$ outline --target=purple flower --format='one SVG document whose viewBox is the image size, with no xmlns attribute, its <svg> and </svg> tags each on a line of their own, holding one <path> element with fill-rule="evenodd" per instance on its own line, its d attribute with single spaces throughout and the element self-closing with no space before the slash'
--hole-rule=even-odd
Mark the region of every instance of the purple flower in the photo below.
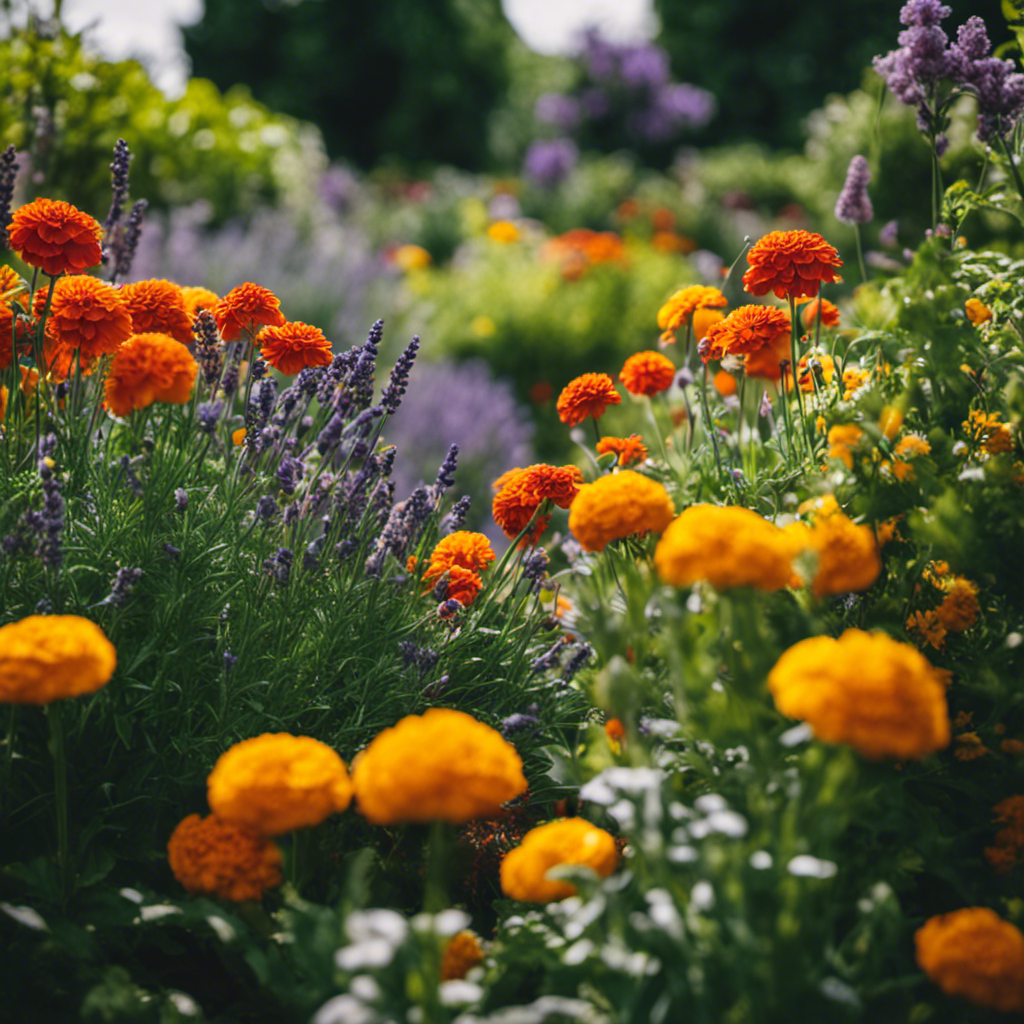
<svg viewBox="0 0 1024 1024">
<path fill-rule="evenodd" d="M 540 720 L 535 714 L 521 713 L 513 713 L 502 720 L 500 731 L 503 737 L 508 738 L 516 733 L 527 731 L 532 732 L 540 727 Z"/>
<path fill-rule="evenodd" d="M 880 231 L 879 236 L 879 242 L 888 248 L 895 246 L 898 240 L 898 220 L 891 220 L 884 225 Z"/>
<path fill-rule="evenodd" d="M 452 443 L 449 447 L 448 451 L 440 466 L 431 494 L 433 502 L 437 504 L 447 489 L 454 485 L 458 458 L 459 448 L 458 444 Z"/>
<path fill-rule="evenodd" d="M 140 199 L 133 204 L 123 229 L 116 231 L 109 247 L 109 254 L 113 256 L 115 265 L 111 280 L 112 284 L 118 278 L 124 278 L 130 275 L 140 239 L 143 221 L 148 205 L 147 199 Z"/>
<path fill-rule="evenodd" d="M 187 491 L 183 488 L 176 488 L 174 493 L 175 495 L 175 511 L 181 514 L 187 511 L 189 500 Z"/>
<path fill-rule="evenodd" d="M 12 143 L 0 155 L 0 246 L 8 248 L 7 227 L 10 222 L 15 180 L 17 176 L 18 166 L 15 147 Z"/>
<path fill-rule="evenodd" d="M 662 48 L 651 44 L 625 47 L 619 54 L 619 76 L 626 88 L 654 90 L 669 83 L 670 75 L 668 56 Z"/>
<path fill-rule="evenodd" d="M 272 556 L 264 561 L 263 570 L 273 577 L 279 585 L 285 586 L 289 583 L 294 554 L 290 548 L 282 547 Z"/>
<path fill-rule="evenodd" d="M 142 569 L 131 567 L 125 567 L 118 570 L 115 577 L 111 582 L 111 590 L 107 597 L 99 603 L 120 606 L 124 604 L 143 574 Z"/>
<path fill-rule="evenodd" d="M 198 405 L 196 412 L 199 432 L 210 436 L 216 432 L 219 419 L 225 404 L 221 402 L 206 402 Z"/>
<path fill-rule="evenodd" d="M 590 644 L 584 641 L 580 645 L 567 662 L 563 669 L 561 677 L 562 682 L 566 684 L 572 681 L 580 669 L 584 667 L 593 653 L 593 649 Z"/>
<path fill-rule="evenodd" d="M 385 412 L 393 415 L 397 410 L 408 385 L 409 375 L 416 357 L 420 344 L 419 336 L 414 336 L 410 343 L 399 357 L 392 370 L 388 384 L 383 391 L 381 397 L 381 404 Z"/>
<path fill-rule="evenodd" d="M 566 137 L 548 140 L 536 140 L 530 146 L 524 158 L 523 171 L 525 176 L 543 188 L 553 188 L 565 179 L 578 163 L 579 152 L 574 142 Z"/>
<path fill-rule="evenodd" d="M 978 105 L 978 137 L 983 142 L 988 142 L 997 134 L 1004 136 L 1012 129 L 1024 110 L 1024 75 L 1017 73 L 1013 62 L 988 56 L 991 48 L 984 23 L 979 17 L 973 16 L 958 31 L 957 42 L 950 48 L 958 60 L 958 83 L 976 96 Z"/>
<path fill-rule="evenodd" d="M 580 102 L 576 98 L 560 93 L 547 93 L 540 96 L 535 104 L 534 113 L 536 120 L 542 123 L 551 125 L 561 131 L 573 131 L 578 125 L 581 118 Z"/>
<path fill-rule="evenodd" d="M 272 495 L 265 495 L 258 500 L 255 512 L 256 521 L 268 522 L 276 516 L 279 510 L 277 503 Z"/>
<path fill-rule="evenodd" d="M 866 188 L 870 180 L 870 169 L 866 158 L 861 155 L 855 155 L 849 165 L 845 182 L 835 205 L 835 216 L 839 221 L 850 224 L 867 223 L 873 219 L 873 208 Z"/>
<path fill-rule="evenodd" d="M 110 165 L 112 180 L 112 199 L 108 214 L 103 226 L 105 238 L 109 239 L 116 228 L 122 216 L 129 186 L 129 167 L 131 159 L 131 155 L 128 144 L 123 138 L 119 138 L 115 144 L 113 161 Z M 104 252 L 103 257 L 104 264 L 108 259 L 108 253 Z"/>
</svg>

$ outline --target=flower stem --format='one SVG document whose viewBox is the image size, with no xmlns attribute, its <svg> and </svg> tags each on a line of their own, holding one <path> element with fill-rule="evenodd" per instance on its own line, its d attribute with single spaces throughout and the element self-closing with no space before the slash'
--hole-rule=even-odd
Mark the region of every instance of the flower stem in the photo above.
<svg viewBox="0 0 1024 1024">
<path fill-rule="evenodd" d="M 71 886 L 72 874 L 70 859 L 68 822 L 68 798 L 66 752 L 61 705 L 58 700 L 47 705 L 46 712 L 50 736 L 49 746 L 54 765 L 54 785 L 57 840 L 57 855 L 61 909 L 66 911 Z"/>
</svg>

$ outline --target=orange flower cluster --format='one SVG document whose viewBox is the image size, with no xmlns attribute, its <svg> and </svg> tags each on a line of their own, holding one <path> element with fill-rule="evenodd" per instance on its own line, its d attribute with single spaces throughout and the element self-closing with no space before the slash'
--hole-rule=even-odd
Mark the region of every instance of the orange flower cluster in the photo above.
<svg viewBox="0 0 1024 1024">
<path fill-rule="evenodd" d="M 640 533 L 663 532 L 674 516 L 674 507 L 664 487 L 659 483 L 631 470 L 624 470 L 614 474 L 600 477 L 593 483 L 583 485 L 572 504 L 569 517 L 569 529 L 585 550 L 600 552 L 613 540 Z"/>
<path fill-rule="evenodd" d="M 801 310 L 801 317 L 804 328 L 809 332 L 815 330 L 816 322 L 820 314 L 821 323 L 823 327 L 838 327 L 840 322 L 840 312 L 837 306 L 825 299 L 815 299 L 806 303 Z"/>
<path fill-rule="evenodd" d="M 521 759 L 514 749 L 496 730 L 460 711 L 433 708 L 420 716 L 410 715 L 379 734 L 355 760 L 352 779 L 360 812 L 375 825 L 439 820 L 457 824 L 499 813 L 502 804 L 527 790 Z"/>
<path fill-rule="evenodd" d="M 112 676 L 116 665 L 116 650 L 99 626 L 87 619 L 73 615 L 32 615 L 0 628 L 0 703 L 44 705 L 55 700 L 92 693 L 106 685 Z"/>
<path fill-rule="evenodd" d="M 612 379 L 605 373 L 586 373 L 569 382 L 559 395 L 556 406 L 560 420 L 570 426 L 575 426 L 589 417 L 597 419 L 603 415 L 608 405 L 620 404 L 622 399 L 616 390 Z"/>
<path fill-rule="evenodd" d="M 1014 926 L 986 907 L 970 907 L 930 918 L 915 934 L 916 960 L 923 971 L 948 995 L 963 997 L 977 1005 L 1005 1012 L 1024 1011 L 1024 935 Z"/>
<path fill-rule="evenodd" d="M 299 322 L 287 322 L 280 326 L 265 327 L 257 336 L 256 343 L 260 346 L 263 358 L 273 367 L 283 374 L 292 375 L 307 367 L 325 366 L 331 363 L 333 357 L 331 343 L 318 328 Z"/>
<path fill-rule="evenodd" d="M 995 821 L 1005 825 L 996 833 L 994 845 L 985 849 L 984 854 L 989 863 L 1000 873 L 1007 873 L 1018 865 L 1024 852 L 1024 795 L 1012 795 L 999 802 L 993 809 Z"/>
<path fill-rule="evenodd" d="M 972 325 L 977 326 L 992 320 L 993 316 L 992 311 L 978 299 L 972 297 L 966 301 L 965 308 L 966 314 Z"/>
<path fill-rule="evenodd" d="M 69 363 L 73 351 L 77 349 L 83 364 L 87 365 L 100 356 L 112 353 L 133 333 L 133 322 L 123 291 L 88 275 L 75 275 L 59 278 L 54 288 L 46 330 L 48 339 L 54 348 L 46 354 L 48 365 L 65 355 Z"/>
<path fill-rule="evenodd" d="M 576 228 L 549 240 L 542 249 L 543 258 L 560 265 L 563 278 L 567 280 L 577 280 L 586 274 L 592 266 L 602 264 L 626 264 L 625 250 L 621 238 L 613 232 L 598 232 L 583 228 Z"/>
<path fill-rule="evenodd" d="M 133 332 L 137 334 L 148 333 L 158 333 L 168 335 L 184 345 L 193 344 L 194 338 L 191 328 L 193 318 L 187 310 L 181 287 L 171 281 L 160 279 L 150 279 L 121 286 L 120 290 L 132 319 Z"/>
<path fill-rule="evenodd" d="M 590 868 L 602 877 L 609 876 L 619 863 L 619 853 L 614 839 L 610 834 L 581 818 L 566 818 L 534 828 L 524 836 L 522 843 L 507 854 L 501 864 L 500 874 L 502 891 L 510 898 L 526 902 L 545 903 L 567 898 L 576 894 L 576 888 L 570 882 L 547 878 L 547 872 L 558 865 L 577 865 Z"/>
<path fill-rule="evenodd" d="M 791 535 L 817 556 L 817 568 L 811 583 L 812 593 L 817 597 L 863 591 L 870 587 L 881 573 L 881 562 L 875 537 L 870 527 L 856 524 L 837 509 L 833 514 L 816 516 L 810 530 L 802 526 L 791 530 Z"/>
<path fill-rule="evenodd" d="M 1014 439 L 1010 425 L 1002 422 L 999 413 L 987 414 L 978 408 L 970 411 L 968 420 L 964 421 L 962 426 L 972 444 L 991 454 L 998 454 L 1012 451 L 1014 447 Z"/>
<path fill-rule="evenodd" d="M 561 509 L 569 508 L 576 496 L 583 481 L 583 475 L 578 467 L 570 465 L 559 467 L 546 464 L 535 464 L 524 469 L 518 468 L 509 471 L 493 482 L 496 492 L 492 507 L 494 520 L 509 539 L 514 539 L 526 528 L 545 500 L 550 500 Z M 520 543 L 524 546 L 534 546 L 550 520 L 550 516 L 543 515 L 538 517 L 532 528 Z"/>
<path fill-rule="evenodd" d="M 731 355 L 744 355 L 774 346 L 782 339 L 788 339 L 790 332 L 790 320 L 787 312 L 774 306 L 754 304 L 739 307 L 731 312 L 722 323 L 714 328 L 716 344 L 722 346 L 724 353 Z"/>
<path fill-rule="evenodd" d="M 830 355 L 818 351 L 814 353 L 805 353 L 799 360 L 796 373 L 796 377 L 801 390 L 805 393 L 814 393 L 816 389 L 815 373 L 810 364 L 812 359 L 816 361 L 820 368 L 820 374 L 826 388 L 831 383 L 835 374 L 834 361 Z M 793 390 L 793 373 L 788 373 L 786 379 L 787 390 Z M 822 386 L 819 382 L 818 387 Z"/>
<path fill-rule="evenodd" d="M 648 449 L 643 443 L 640 435 L 632 434 L 627 438 L 603 437 L 597 442 L 596 449 L 598 455 L 612 453 L 616 455 L 620 466 L 627 466 L 642 462 L 648 458 Z"/>
<path fill-rule="evenodd" d="M 195 286 L 181 288 L 186 311 L 194 319 L 197 313 L 203 310 L 211 310 L 219 300 L 218 296 L 207 288 Z"/>
<path fill-rule="evenodd" d="M 837 640 L 823 635 L 802 641 L 785 651 L 769 675 L 768 687 L 781 714 L 809 722 L 817 738 L 826 743 L 846 743 L 867 758 L 919 758 L 949 745 L 950 729 L 944 687 L 932 665 L 914 648 L 883 635 L 849 628 Z"/>
<path fill-rule="evenodd" d="M 860 428 L 851 424 L 846 425 L 837 425 L 830 428 L 827 435 L 828 451 L 828 457 L 839 459 L 845 464 L 848 469 L 853 469 L 853 450 L 864 435 Z"/>
<path fill-rule="evenodd" d="M 344 810 L 352 799 L 352 786 L 344 762 L 333 749 L 311 737 L 267 733 L 235 744 L 218 759 L 207 780 L 209 806 L 216 816 L 265 836 L 273 836 L 298 828 L 316 825 L 333 813 Z"/>
<path fill-rule="evenodd" d="M 643 351 L 628 357 L 619 375 L 619 379 L 630 393 L 634 395 L 650 397 L 670 388 L 675 378 L 675 366 L 671 360 L 656 351 Z"/>
<path fill-rule="evenodd" d="M 883 466 L 888 465 L 894 477 L 899 481 L 912 481 L 915 475 L 914 468 L 906 459 L 911 459 L 931 453 L 931 447 L 928 441 L 918 434 L 908 433 L 894 446 L 892 463 L 883 463 Z"/>
<path fill-rule="evenodd" d="M 254 335 L 260 326 L 281 327 L 287 322 L 280 310 L 280 301 L 270 290 L 251 282 L 246 282 L 234 288 L 213 307 L 211 312 L 225 342 L 235 341 L 245 333 Z"/>
<path fill-rule="evenodd" d="M 479 574 L 495 560 L 495 554 L 489 540 L 485 535 L 468 531 L 456 531 L 438 542 L 433 551 L 423 577 L 426 583 L 432 584 L 447 573 L 448 579 L 445 600 L 458 600 L 465 608 L 475 600 L 483 586 L 483 581 Z"/>
<path fill-rule="evenodd" d="M 50 276 L 56 276 L 66 271 L 77 272 L 98 265 L 101 261 L 102 227 L 96 220 L 67 202 L 40 198 L 21 207 L 13 213 L 8 229 L 9 246 L 25 263 L 41 269 Z"/>
<path fill-rule="evenodd" d="M 871 371 L 858 367 L 850 367 L 843 370 L 842 384 L 843 382 L 843 400 L 848 401 L 857 390 L 869 382 L 871 378 Z"/>
<path fill-rule="evenodd" d="M 478 938 L 472 931 L 464 930 L 456 934 L 446 945 L 442 957 L 440 973 L 443 981 L 462 979 L 475 966 L 483 961 L 484 953 Z"/>
<path fill-rule="evenodd" d="M 204 819 L 193 813 L 180 822 L 169 839 L 167 848 L 170 867 L 175 877 L 189 893 L 209 894 L 235 902 L 261 899 L 265 890 L 279 885 L 282 879 L 280 849 L 261 834 L 211 815 Z"/>
<path fill-rule="evenodd" d="M 185 346 L 163 333 L 144 333 L 134 335 L 119 347 L 113 357 L 105 383 L 105 398 L 107 406 L 116 416 L 127 416 L 132 410 L 145 408 L 156 402 L 183 404 L 189 400 L 198 370 L 197 363 Z"/>
<path fill-rule="evenodd" d="M 911 636 L 916 637 L 918 642 L 922 644 L 928 644 L 938 651 L 944 644 L 947 630 L 940 622 L 935 610 L 918 610 L 911 613 L 905 624 L 905 628 Z"/>
<path fill-rule="evenodd" d="M 694 322 L 695 314 L 700 310 L 724 309 L 728 301 L 720 290 L 710 286 L 692 285 L 675 292 L 658 311 L 657 324 L 662 331 L 661 342 L 667 344 L 675 340 L 676 333 L 683 327 L 687 325 L 695 326 Z"/>
<path fill-rule="evenodd" d="M 785 230 L 770 232 L 753 245 L 746 255 L 750 269 L 743 275 L 744 288 L 753 295 L 762 296 L 772 290 L 778 298 L 788 297 L 815 296 L 821 283 L 830 283 L 842 280 L 835 271 L 843 265 L 836 249 L 824 240 L 821 235 L 803 230 Z"/>
</svg>

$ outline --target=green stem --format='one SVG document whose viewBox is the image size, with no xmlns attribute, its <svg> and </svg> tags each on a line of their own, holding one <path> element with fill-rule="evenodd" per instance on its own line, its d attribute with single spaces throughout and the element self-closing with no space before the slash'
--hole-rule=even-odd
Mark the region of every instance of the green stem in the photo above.
<svg viewBox="0 0 1024 1024">
<path fill-rule="evenodd" d="M 55 701 L 46 706 L 46 712 L 50 736 L 50 750 L 54 765 L 54 786 L 57 841 L 57 854 L 61 908 L 66 911 L 72 880 L 72 866 L 70 860 L 68 817 L 68 799 L 66 753 L 61 701 Z"/>
<path fill-rule="evenodd" d="M 728 490 L 728 485 L 723 472 L 717 435 L 711 419 L 710 409 L 707 397 L 707 384 L 708 370 L 705 364 L 702 383 L 699 391 L 704 423 L 704 431 L 710 438 L 712 442 L 719 479 L 724 489 Z"/>
<path fill-rule="evenodd" d="M 431 823 L 428 843 L 425 890 L 424 895 L 424 911 L 428 913 L 437 913 L 449 906 L 447 880 L 447 869 L 450 853 L 448 839 L 447 824 L 443 821 L 438 820 Z"/>
<path fill-rule="evenodd" d="M 862 281 L 866 283 L 867 277 L 863 254 L 860 224 L 855 222 L 853 226 L 854 231 L 859 270 L 861 275 Z M 818 319 L 820 325 L 820 288 L 819 291 L 819 312 Z"/>
<path fill-rule="evenodd" d="M 811 449 L 810 439 L 807 434 L 807 425 L 800 384 L 799 375 L 798 345 L 797 341 L 799 329 L 796 314 L 795 300 L 793 295 L 788 295 L 789 300 L 791 324 L 791 351 L 793 382 L 796 395 L 802 430 L 808 453 Z"/>
<path fill-rule="evenodd" d="M 997 141 L 1006 157 L 1009 168 L 1019 195 L 1024 199 L 1024 182 L 1016 163 L 1006 144 L 1006 142 L 1001 133 L 997 130 L 996 135 Z"/>
<path fill-rule="evenodd" d="M 9 710 L 9 718 L 3 762 L 2 777 L 0 781 L 0 800 L 11 792 L 10 785 L 14 739 L 17 716 L 18 705 L 11 704 Z"/>
</svg>

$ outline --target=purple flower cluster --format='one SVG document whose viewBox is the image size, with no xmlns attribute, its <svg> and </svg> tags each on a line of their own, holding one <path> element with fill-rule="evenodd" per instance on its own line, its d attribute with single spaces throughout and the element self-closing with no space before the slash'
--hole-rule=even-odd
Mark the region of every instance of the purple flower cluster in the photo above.
<svg viewBox="0 0 1024 1024">
<path fill-rule="evenodd" d="M 17 176 L 18 166 L 15 148 L 11 143 L 0 155 L 0 247 L 8 247 L 7 228 L 10 221 L 15 182 Z"/>
<path fill-rule="evenodd" d="M 991 46 L 983 20 L 975 15 L 958 29 L 956 42 L 952 43 L 939 23 L 951 14 L 952 9 L 936 0 L 911 0 L 901 9 L 900 22 L 907 27 L 898 35 L 899 48 L 873 60 L 874 68 L 901 102 L 916 108 L 919 130 L 938 134 L 945 126 L 938 109 L 938 91 L 942 82 L 950 82 L 953 89 L 972 93 L 978 102 L 978 136 L 983 141 L 1007 134 L 1024 112 L 1024 75 L 1015 71 L 1013 62 L 990 56 Z"/>
<path fill-rule="evenodd" d="M 577 165 L 579 158 L 579 151 L 575 143 L 569 138 L 560 138 L 535 140 L 528 149 L 524 158 L 523 169 L 524 176 L 543 188 L 550 189 L 561 183 Z"/>
<path fill-rule="evenodd" d="M 861 155 L 856 155 L 851 160 L 844 185 L 835 205 L 835 216 L 839 221 L 850 224 L 867 223 L 873 219 L 873 207 L 867 191 L 867 186 L 870 180 L 870 169 L 866 158 Z"/>
</svg>

